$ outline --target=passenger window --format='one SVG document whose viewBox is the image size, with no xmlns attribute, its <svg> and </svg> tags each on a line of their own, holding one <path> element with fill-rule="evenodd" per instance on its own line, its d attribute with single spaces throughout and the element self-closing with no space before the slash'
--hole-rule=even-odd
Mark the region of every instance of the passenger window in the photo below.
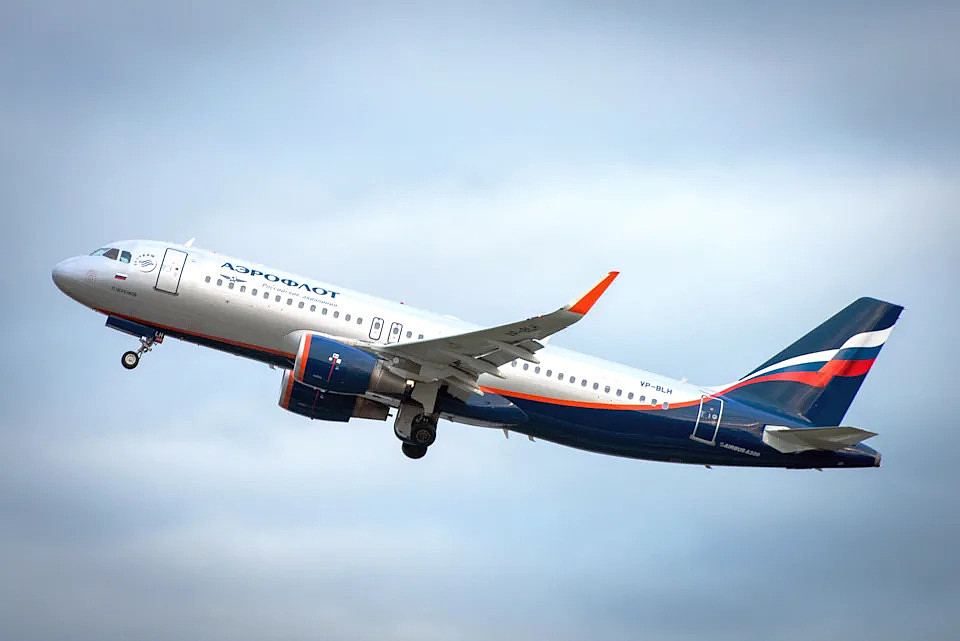
<svg viewBox="0 0 960 641">
<path fill-rule="evenodd" d="M 622 389 L 617 389 L 616 394 L 618 397 L 622 395 Z"/>
<path fill-rule="evenodd" d="M 629 392 L 628 395 L 628 399 L 630 399 L 632 400 L 634 396 L 634 394 L 633 392 Z"/>
<path fill-rule="evenodd" d="M 298 308 L 301 309 L 303 309 L 305 304 L 303 301 L 300 301 L 298 304 Z"/>
<path fill-rule="evenodd" d="M 263 295 L 263 297 L 266 301 L 269 297 L 269 292 L 264 292 Z"/>
<path fill-rule="evenodd" d="M 418 335 L 418 340 L 422 340 L 424 337 L 423 333 Z"/>
<path fill-rule="evenodd" d="M 110 259 L 115 260 L 119 257 L 119 250 L 115 248 L 111 248 L 105 252 L 103 256 Z"/>
<path fill-rule="evenodd" d="M 245 293 L 246 289 L 246 287 L 245 285 L 241 285 L 240 289 L 240 293 Z"/>
<path fill-rule="evenodd" d="M 335 318 L 339 318 L 339 311 L 335 311 L 333 314 L 334 319 Z"/>
<path fill-rule="evenodd" d="M 323 316 L 324 315 L 327 315 L 328 312 L 328 308 L 324 307 L 321 312 Z"/>
<path fill-rule="evenodd" d="M 223 281 L 221 280 L 223 279 L 218 279 L 216 284 L 218 285 L 216 286 L 222 286 Z"/>
<path fill-rule="evenodd" d="M 312 304 L 310 307 L 310 311 L 313 312 L 315 312 L 316 308 L 316 306 Z"/>
<path fill-rule="evenodd" d="M 552 375 L 552 370 L 548 369 L 547 371 L 546 369 L 546 375 L 547 377 L 551 377 Z"/>
<path fill-rule="evenodd" d="M 576 381 L 575 377 L 571 375 L 569 378 L 569 382 L 574 385 Z"/>
<path fill-rule="evenodd" d="M 611 389 L 611 387 L 609 386 L 605 386 L 604 391 L 605 389 L 605 393 L 610 393 Z"/>
<path fill-rule="evenodd" d="M 582 387 L 586 387 L 588 383 L 588 382 L 586 379 L 582 379 L 581 381 L 581 385 Z"/>
<path fill-rule="evenodd" d="M 598 390 L 599 386 L 598 382 L 593 384 L 593 389 L 596 390 Z"/>
<path fill-rule="evenodd" d="M 535 374 L 539 374 L 541 370 L 542 369 L 538 366 L 536 366 L 534 372 Z"/>
<path fill-rule="evenodd" d="M 665 410 L 669 408 L 669 404 L 668 402 L 664 402 L 662 405 L 662 408 Z"/>
<path fill-rule="evenodd" d="M 351 317 L 351 315 L 350 314 L 346 314 L 345 317 L 345 321 L 348 322 L 350 321 Z"/>
<path fill-rule="evenodd" d="M 358 325 L 362 325 L 362 317 L 357 317 L 356 322 Z"/>
<path fill-rule="evenodd" d="M 228 289 L 234 289 L 235 285 L 234 282 L 229 282 L 228 285 Z"/>
<path fill-rule="evenodd" d="M 406 333 L 406 338 L 408 338 L 408 339 L 412 337 L 412 331 L 408 330 Z"/>
<path fill-rule="evenodd" d="M 286 302 L 287 306 L 292 305 L 292 298 L 288 298 Z"/>
<path fill-rule="evenodd" d="M 392 330 L 392 333 L 395 335 L 399 334 L 400 330 L 401 329 L 397 326 L 394 326 Z"/>
<path fill-rule="evenodd" d="M 131 253 L 128 251 L 121 251 L 120 256 L 120 262 L 126 263 L 130 263 L 131 259 Z"/>
<path fill-rule="evenodd" d="M 211 281 L 211 277 L 210 276 L 206 276 L 205 278 L 205 282 L 208 283 L 212 282 Z"/>
<path fill-rule="evenodd" d="M 645 396 L 643 395 L 641 395 L 638 400 L 641 403 L 645 401 Z"/>
<path fill-rule="evenodd" d="M 251 292 L 252 295 L 255 296 L 257 295 L 258 291 L 255 287 Z"/>
<path fill-rule="evenodd" d="M 651 399 L 651 405 L 656 406 L 657 404 L 657 400 L 655 399 Z"/>
<path fill-rule="evenodd" d="M 524 363 L 523 368 L 524 372 L 525 371 L 529 370 L 529 365 L 528 363 Z"/>
<path fill-rule="evenodd" d="M 281 297 L 280 295 L 276 295 L 275 298 L 275 302 L 279 302 L 281 301 Z"/>
</svg>

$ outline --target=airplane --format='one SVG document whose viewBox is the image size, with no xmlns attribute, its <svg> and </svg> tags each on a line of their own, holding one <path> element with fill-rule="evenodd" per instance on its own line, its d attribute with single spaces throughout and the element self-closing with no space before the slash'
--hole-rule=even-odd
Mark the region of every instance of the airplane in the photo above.
<svg viewBox="0 0 960 641">
<path fill-rule="evenodd" d="M 584 318 L 619 274 L 613 270 L 580 297 L 554 311 L 493 327 L 483 327 L 245 260 L 193 247 L 193 239 L 183 244 L 143 240 L 120 241 L 55 265 L 52 281 L 64 294 L 106 316 L 106 326 L 139 338 L 140 347 L 122 354 L 122 366 L 130 370 L 168 336 L 282 368 L 279 407 L 310 419 L 344 422 L 357 418 L 386 421 L 394 413 L 393 427 L 406 457 L 421 459 L 436 440 L 438 420 L 499 429 L 583 450 L 638 459 L 703 465 L 798 468 L 806 469 L 880 467 L 881 454 L 862 442 L 876 433 L 840 423 L 904 308 L 872 298 L 858 299 L 740 379 L 722 386 L 700 386 L 549 345 L 551 336 Z"/>
</svg>

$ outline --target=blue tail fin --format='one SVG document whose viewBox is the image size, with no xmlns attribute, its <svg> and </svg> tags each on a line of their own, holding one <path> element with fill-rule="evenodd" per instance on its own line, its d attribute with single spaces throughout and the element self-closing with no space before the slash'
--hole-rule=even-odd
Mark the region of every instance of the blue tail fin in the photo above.
<svg viewBox="0 0 960 641">
<path fill-rule="evenodd" d="M 772 412 L 801 420 L 815 426 L 837 426 L 841 421 L 903 309 L 901 306 L 866 297 L 855 301 L 825 322 L 721 392 L 724 397 L 760 407 Z"/>
</svg>

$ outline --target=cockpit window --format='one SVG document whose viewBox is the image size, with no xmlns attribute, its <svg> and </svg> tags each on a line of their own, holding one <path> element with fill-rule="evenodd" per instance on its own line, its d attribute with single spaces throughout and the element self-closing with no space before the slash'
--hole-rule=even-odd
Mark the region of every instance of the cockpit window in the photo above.
<svg viewBox="0 0 960 641">
<path fill-rule="evenodd" d="M 103 254 L 104 257 L 115 260 L 117 259 L 119 254 L 119 250 L 115 248 L 111 248 Z"/>
<path fill-rule="evenodd" d="M 103 255 L 110 250 L 108 249 L 110 248 L 100 248 L 90 254 L 92 256 L 99 256 Z"/>
<path fill-rule="evenodd" d="M 121 251 L 120 256 L 120 262 L 126 263 L 130 263 L 131 259 L 131 253 L 127 251 Z"/>
</svg>

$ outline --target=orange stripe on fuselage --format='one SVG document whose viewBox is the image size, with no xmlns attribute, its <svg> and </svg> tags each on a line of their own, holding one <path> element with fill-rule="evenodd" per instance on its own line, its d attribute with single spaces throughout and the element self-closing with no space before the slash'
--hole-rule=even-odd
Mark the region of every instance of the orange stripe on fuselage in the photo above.
<svg viewBox="0 0 960 641">
<path fill-rule="evenodd" d="M 662 405 L 621 404 L 590 402 L 541 396 L 508 390 L 482 386 L 481 390 L 488 393 L 557 405 L 594 409 L 617 410 L 623 410 L 630 411 L 634 410 L 649 411 L 662 409 Z M 670 409 L 699 405 L 701 401 L 697 400 L 673 403 L 667 402 Z"/>
</svg>

